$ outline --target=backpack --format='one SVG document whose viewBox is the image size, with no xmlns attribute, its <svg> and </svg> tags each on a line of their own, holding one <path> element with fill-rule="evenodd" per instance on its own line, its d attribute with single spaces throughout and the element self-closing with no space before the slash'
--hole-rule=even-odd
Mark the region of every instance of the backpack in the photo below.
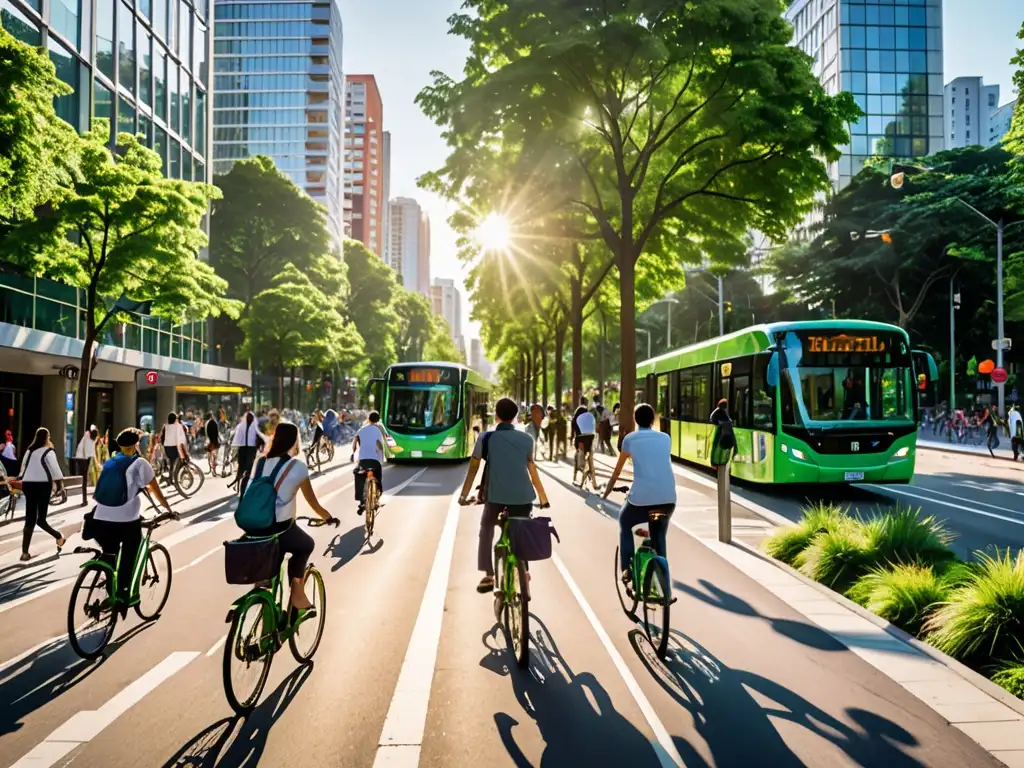
<svg viewBox="0 0 1024 768">
<path fill-rule="evenodd" d="M 127 474 L 130 467 L 139 457 L 137 453 L 130 456 L 117 452 L 103 464 L 93 495 L 94 502 L 110 507 L 119 507 L 129 502 Z"/>
<path fill-rule="evenodd" d="M 485 463 L 480 484 L 477 489 L 477 499 L 479 503 L 487 503 L 488 478 L 489 474 L 488 447 L 488 440 L 495 433 L 492 431 L 488 431 L 480 438 L 481 442 L 481 458 Z"/>
<path fill-rule="evenodd" d="M 257 463 L 255 472 L 234 514 L 235 523 L 247 534 L 272 528 L 276 522 L 276 504 L 280 487 L 294 463 L 294 459 L 279 462 L 268 476 L 262 475 L 266 460 L 264 456 Z M 281 470 L 287 463 L 288 469 L 281 475 Z"/>
</svg>

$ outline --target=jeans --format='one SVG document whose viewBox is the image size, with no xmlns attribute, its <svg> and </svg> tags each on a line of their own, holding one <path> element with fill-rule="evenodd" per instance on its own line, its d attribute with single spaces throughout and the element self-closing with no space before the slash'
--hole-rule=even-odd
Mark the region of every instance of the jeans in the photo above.
<svg viewBox="0 0 1024 768">
<path fill-rule="evenodd" d="M 104 553 L 100 559 L 115 568 L 119 548 L 121 553 L 120 567 L 117 572 L 118 590 L 121 595 L 127 596 L 130 592 L 135 564 L 142 538 L 141 519 L 129 522 L 114 522 L 94 519 L 90 527 L 93 532 L 93 537 Z"/>
<path fill-rule="evenodd" d="M 364 459 L 359 461 L 359 468 L 363 469 L 372 470 L 377 481 L 379 489 L 383 490 L 382 469 L 380 462 L 372 459 Z M 361 473 L 355 473 L 355 500 L 361 503 L 363 500 L 366 475 Z"/>
<path fill-rule="evenodd" d="M 478 569 L 489 576 L 494 577 L 493 551 L 494 543 L 494 530 L 498 523 L 499 515 L 507 508 L 511 517 L 529 517 L 532 510 L 532 504 L 518 505 L 508 505 L 488 502 L 484 504 L 481 516 L 478 550 Z"/>
<path fill-rule="evenodd" d="M 671 515 L 674 510 L 674 504 L 667 504 L 647 506 L 636 506 L 627 501 L 623 504 L 619 515 L 620 537 L 620 568 L 626 571 L 635 553 L 634 536 L 632 531 L 633 527 L 648 523 L 651 541 L 656 553 L 663 557 L 667 557 L 667 532 Z M 656 519 L 650 519 L 650 513 L 656 511 L 666 512 L 666 516 Z"/>
<path fill-rule="evenodd" d="M 61 533 L 52 527 L 46 520 L 46 516 L 52 492 L 52 483 L 48 481 L 40 482 L 24 482 L 22 489 L 26 504 L 26 514 L 23 532 L 23 553 L 28 553 L 31 540 L 36 525 L 56 539 L 61 539 Z"/>
</svg>

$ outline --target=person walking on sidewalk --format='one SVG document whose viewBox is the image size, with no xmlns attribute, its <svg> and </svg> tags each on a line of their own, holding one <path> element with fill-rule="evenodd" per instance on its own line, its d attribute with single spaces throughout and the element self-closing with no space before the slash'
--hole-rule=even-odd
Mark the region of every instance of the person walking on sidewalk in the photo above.
<svg viewBox="0 0 1024 768">
<path fill-rule="evenodd" d="M 1011 438 L 1011 445 L 1013 453 L 1013 460 L 1016 461 L 1021 453 L 1024 452 L 1024 419 L 1021 414 L 1018 405 L 1013 405 L 1009 413 L 1008 420 L 1008 426 Z"/>
<path fill-rule="evenodd" d="M 161 442 L 170 471 L 169 482 L 173 484 L 177 467 L 180 461 L 187 458 L 189 441 L 182 421 L 177 414 L 172 411 L 168 414 L 167 421 L 161 432 Z"/>
<path fill-rule="evenodd" d="M 12 476 L 17 475 L 20 464 L 17 460 L 16 446 L 12 431 L 8 429 L 5 432 L 3 440 L 0 444 L 0 463 L 5 471 L 5 475 Z"/>
<path fill-rule="evenodd" d="M 55 538 L 58 555 L 66 542 L 62 533 L 51 526 L 46 520 L 46 516 L 54 484 L 63 482 L 63 475 L 59 466 L 48 429 L 39 427 L 31 444 L 26 451 L 19 480 L 26 503 L 26 514 L 24 528 L 21 561 L 28 561 L 32 556 L 29 550 L 32 536 L 36 525 Z"/>
<path fill-rule="evenodd" d="M 89 429 L 83 436 L 79 442 L 74 457 L 78 465 L 78 469 L 81 473 L 83 483 L 94 485 L 98 473 L 96 465 L 96 446 L 98 438 L 98 428 L 92 424 Z"/>
</svg>

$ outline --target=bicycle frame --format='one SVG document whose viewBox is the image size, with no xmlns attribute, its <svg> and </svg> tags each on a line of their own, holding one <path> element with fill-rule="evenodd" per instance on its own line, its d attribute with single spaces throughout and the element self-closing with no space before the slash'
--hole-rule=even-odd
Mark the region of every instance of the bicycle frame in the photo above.
<svg viewBox="0 0 1024 768">
<path fill-rule="evenodd" d="M 271 632 L 261 637 L 258 644 L 259 654 L 276 653 L 288 639 L 298 625 L 292 623 L 289 612 L 285 613 L 284 606 L 285 563 L 283 557 L 281 567 L 272 578 L 269 586 L 254 585 L 250 590 L 233 602 L 224 621 L 230 625 L 237 614 L 243 613 L 254 603 L 260 602 L 264 626 L 271 628 Z"/>
<path fill-rule="evenodd" d="M 123 546 L 119 547 L 115 563 L 113 567 L 99 557 L 95 557 L 80 564 L 80 570 L 92 565 L 112 572 L 112 592 L 110 596 L 112 608 L 125 604 L 129 606 L 137 604 L 140 598 L 139 591 L 142 569 L 149 554 L 152 528 L 146 528 L 146 532 L 141 541 L 134 568 L 128 601 L 124 603 L 119 597 L 120 592 L 118 578 L 123 552 Z M 92 551 L 98 551 L 94 547 Z"/>
<path fill-rule="evenodd" d="M 513 572 L 517 567 L 519 560 L 512 549 L 509 533 L 510 518 L 506 515 L 501 527 L 501 534 L 495 548 L 496 560 L 499 556 L 505 561 L 505 567 L 503 573 Z M 505 579 L 505 584 L 495 585 L 500 591 L 503 603 L 510 603 L 513 596 L 512 579 Z M 529 591 L 528 584 L 523 584 L 525 599 L 529 600 Z"/>
<path fill-rule="evenodd" d="M 668 573 L 668 564 L 667 559 L 657 554 L 653 547 L 648 530 L 648 536 L 644 538 L 641 544 L 636 550 L 630 564 L 634 593 L 638 593 L 642 589 L 647 570 L 654 559 L 660 560 Z M 664 513 L 654 512 L 649 515 L 651 521 L 665 517 Z"/>
</svg>

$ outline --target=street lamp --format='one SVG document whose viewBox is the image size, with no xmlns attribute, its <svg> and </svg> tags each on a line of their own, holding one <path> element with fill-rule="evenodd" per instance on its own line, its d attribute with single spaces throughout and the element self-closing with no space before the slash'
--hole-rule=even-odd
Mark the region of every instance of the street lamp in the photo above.
<svg viewBox="0 0 1024 768">
<path fill-rule="evenodd" d="M 668 304 L 667 329 L 667 346 L 670 351 L 672 347 L 671 340 L 671 314 L 672 310 L 671 308 L 673 304 L 679 304 L 678 300 L 671 297 L 666 297 L 651 304 L 649 308 L 663 303 Z"/>
<path fill-rule="evenodd" d="M 651 338 L 651 334 L 648 330 L 641 328 L 634 329 L 639 333 L 643 333 L 647 335 L 647 341 L 648 351 L 647 358 L 649 361 L 652 357 Z"/>
<path fill-rule="evenodd" d="M 718 296 L 717 300 L 719 324 L 719 336 L 724 335 L 724 304 L 723 300 L 724 296 L 723 283 L 723 279 L 721 275 L 716 275 L 717 281 L 717 288 Z M 687 273 L 700 273 L 710 271 L 705 268 L 688 270 Z"/>
</svg>

